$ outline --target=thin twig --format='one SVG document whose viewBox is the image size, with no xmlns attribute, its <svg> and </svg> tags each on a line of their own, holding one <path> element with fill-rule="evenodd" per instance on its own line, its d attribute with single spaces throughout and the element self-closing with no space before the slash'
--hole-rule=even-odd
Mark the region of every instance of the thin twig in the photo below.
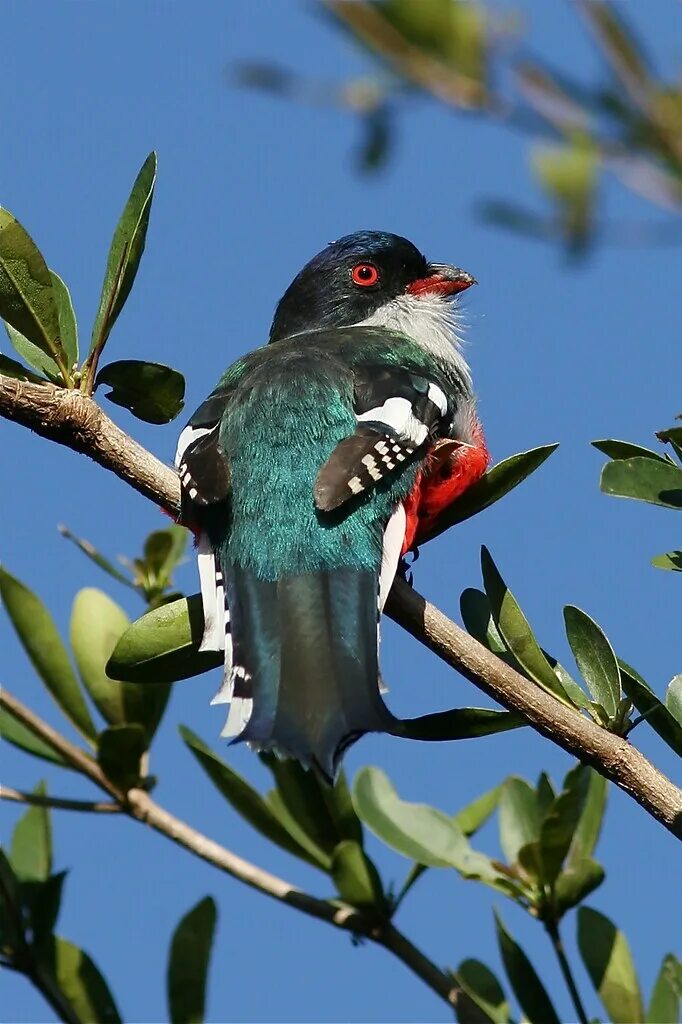
<svg viewBox="0 0 682 1024">
<path fill-rule="evenodd" d="M 108 802 L 97 802 L 63 798 L 17 790 L 0 784 L 0 800 L 50 808 L 85 812 L 108 813 L 120 813 L 123 809 L 118 803 Z"/>
<path fill-rule="evenodd" d="M 581 999 L 560 935 L 558 923 L 554 921 L 545 921 L 545 929 L 555 952 L 574 1007 L 580 1024 L 589 1024 L 589 1019 Z"/>
</svg>

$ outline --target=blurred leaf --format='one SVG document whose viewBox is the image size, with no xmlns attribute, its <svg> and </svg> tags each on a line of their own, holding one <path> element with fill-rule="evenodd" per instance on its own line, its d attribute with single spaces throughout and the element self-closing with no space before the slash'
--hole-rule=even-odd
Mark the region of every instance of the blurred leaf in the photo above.
<svg viewBox="0 0 682 1024">
<path fill-rule="evenodd" d="M 680 726 L 682 727 L 682 674 L 677 674 L 668 685 L 666 692 L 665 702 L 666 708 Z"/>
<path fill-rule="evenodd" d="M 387 914 L 387 905 L 380 876 L 375 866 L 359 844 L 351 840 L 344 840 L 336 846 L 332 856 L 331 873 L 338 892 L 342 899 L 354 906 L 362 908 L 373 908 L 381 914 Z"/>
<path fill-rule="evenodd" d="M 257 792 L 237 773 L 224 762 L 186 726 L 179 726 L 180 735 L 202 768 L 222 795 L 237 812 L 242 817 L 263 836 L 293 855 L 325 871 L 329 868 L 330 860 L 320 851 L 317 857 L 297 842 L 275 816 L 261 795 Z"/>
<path fill-rule="evenodd" d="M 611 64 L 618 77 L 628 90 L 637 92 L 641 89 L 646 89 L 649 83 L 649 73 L 645 56 L 633 32 L 626 24 L 620 11 L 613 4 L 596 4 L 582 0 L 580 9 L 591 24 L 600 43 L 603 54 Z"/>
<path fill-rule="evenodd" d="M 93 328 L 90 353 L 103 347 L 114 324 L 131 290 L 144 249 L 157 170 L 156 154 L 152 152 L 147 158 L 138 175 L 115 231 L 108 256 L 99 308 Z"/>
<path fill-rule="evenodd" d="M 570 848 L 587 800 L 590 777 L 590 769 L 578 764 L 566 776 L 561 792 L 546 813 L 540 827 L 540 843 L 545 882 L 551 885 L 556 881 Z"/>
<path fill-rule="evenodd" d="M 121 360 L 109 364 L 101 369 L 96 377 L 95 388 L 104 385 L 113 389 L 104 396 L 113 403 L 127 409 L 140 420 L 157 425 L 169 422 L 177 416 L 184 406 L 185 380 L 179 372 L 163 364 L 133 360 Z"/>
<path fill-rule="evenodd" d="M 123 688 L 120 683 L 112 681 L 105 673 L 105 666 L 118 641 L 130 624 L 130 620 L 122 608 L 101 591 L 94 588 L 85 588 L 76 595 L 72 609 L 70 628 L 70 639 L 76 662 L 82 682 L 102 715 L 109 724 L 121 724 L 126 720 Z"/>
<path fill-rule="evenodd" d="M 28 912 L 29 926 L 32 933 L 33 944 L 43 943 L 52 933 L 58 918 L 62 899 L 63 887 L 67 872 L 64 871 L 48 877 L 44 882 L 22 882 L 22 897 L 24 905 Z"/>
<path fill-rule="evenodd" d="M 49 811 L 47 807 L 34 805 L 29 807 L 16 824 L 12 836 L 10 861 L 15 874 L 23 882 L 43 882 L 49 877 L 52 866 L 52 831 Z M 41 781 L 34 789 L 34 793 L 43 796 L 48 792 L 45 783 Z"/>
<path fill-rule="evenodd" d="M 58 528 L 61 535 L 70 540 L 89 558 L 99 567 L 119 582 L 129 587 L 133 587 L 132 581 L 125 575 L 107 559 L 97 551 L 93 545 L 88 541 L 77 537 L 64 525 L 60 525 Z"/>
<path fill-rule="evenodd" d="M 604 879 L 605 873 L 601 865 L 589 857 L 582 860 L 576 858 L 568 861 L 556 880 L 554 888 L 554 898 L 557 911 L 561 915 L 578 904 L 600 885 Z"/>
<path fill-rule="evenodd" d="M 85 738 L 92 741 L 96 738 L 96 731 L 69 660 L 68 655 L 51 616 L 39 598 L 22 583 L 0 567 L 0 596 L 20 641 L 36 671 L 59 706 Z"/>
<path fill-rule="evenodd" d="M 478 202 L 477 207 L 479 216 L 484 223 L 528 238 L 547 241 L 552 239 L 556 233 L 554 227 L 548 219 L 518 204 L 496 199 L 489 199 Z"/>
<path fill-rule="evenodd" d="M 214 937 L 217 912 L 214 900 L 210 897 L 205 897 L 180 920 L 172 936 L 167 972 L 167 988 L 170 1024 L 203 1024 L 205 1011 L 207 978 Z"/>
<path fill-rule="evenodd" d="M 522 778 L 510 777 L 502 784 L 499 802 L 499 825 L 501 846 L 509 864 L 513 865 L 518 859 L 519 850 L 527 844 L 538 840 L 540 836 L 540 822 L 537 795 L 532 786 Z"/>
<path fill-rule="evenodd" d="M 620 673 L 617 660 L 610 643 L 598 624 L 582 610 L 572 605 L 567 605 L 564 609 L 564 616 L 567 638 L 579 669 L 593 698 L 601 704 L 610 718 L 615 715 L 620 698 L 621 686 Z"/>
<path fill-rule="evenodd" d="M 577 912 L 578 930 L 577 936 L 580 953 L 591 980 L 613 1024 L 640 1024 L 644 1019 L 642 1001 L 634 966 L 626 938 L 607 917 L 589 907 L 580 907 Z"/>
<path fill-rule="evenodd" d="M 556 73 L 536 64 L 522 63 L 516 66 L 515 71 L 519 90 L 528 103 L 540 116 L 551 124 L 565 136 L 580 130 L 585 131 L 588 127 L 591 119 L 588 111 L 583 104 L 576 99 L 575 90 L 571 92 L 560 80 Z"/>
<path fill-rule="evenodd" d="M 4 851 L 0 846 L 0 911 L 0 940 L 3 944 L 8 943 L 12 946 L 23 943 L 23 924 L 21 920 L 21 901 L 20 884 Z"/>
<path fill-rule="evenodd" d="M 466 959 L 458 966 L 455 977 L 467 997 L 474 1003 L 473 1007 L 460 996 L 456 1005 L 455 1011 L 459 1024 L 487 1024 L 488 1020 L 494 1024 L 507 1024 L 510 1020 L 510 1009 L 499 981 L 486 965 L 476 959 Z"/>
<path fill-rule="evenodd" d="M 383 104 L 372 110 L 368 111 L 360 120 L 362 129 L 362 138 L 357 157 L 357 161 L 361 171 L 368 172 L 375 172 L 383 168 L 389 159 L 393 143 L 393 128 L 389 108 Z"/>
<path fill-rule="evenodd" d="M 55 272 L 50 270 L 54 298 L 58 314 L 59 334 L 61 345 L 64 351 L 66 365 L 70 372 L 78 362 L 79 354 L 76 318 L 69 290 L 64 281 Z"/>
<path fill-rule="evenodd" d="M 14 349 L 27 364 L 44 376 L 38 379 L 42 381 L 44 377 L 57 384 L 63 384 L 63 380 L 58 366 L 52 357 L 44 353 L 41 349 L 8 323 L 5 323 L 5 328 L 9 341 Z"/>
<path fill-rule="evenodd" d="M 593 226 L 593 219 L 599 162 L 595 148 L 585 139 L 565 145 L 536 148 L 532 154 L 532 166 L 541 186 L 557 208 L 564 236 L 570 248 L 578 251 L 588 242 Z"/>
<path fill-rule="evenodd" d="M 60 332 L 57 306 L 50 272 L 40 251 L 23 227 L 6 209 L 0 208 L 0 315 L 6 322 L 40 350 L 56 362 L 65 361 L 59 338 Z"/>
<path fill-rule="evenodd" d="M 121 1024 L 120 1015 L 105 980 L 92 960 L 86 953 L 67 940 L 54 935 L 40 958 L 54 976 L 59 988 L 70 1002 L 79 1018 L 86 1024 L 93 1022 L 100 1024 Z"/>
<path fill-rule="evenodd" d="M 602 469 L 600 484 L 601 490 L 607 494 L 635 499 L 674 509 L 682 508 L 682 469 L 669 463 L 659 462 L 650 458 L 637 457 L 626 459 L 620 459 L 606 464 Z"/>
<path fill-rule="evenodd" d="M 140 724 L 124 724 L 110 727 L 101 732 L 98 738 L 97 760 L 105 775 L 124 792 L 139 785 L 141 774 L 141 758 L 147 748 L 147 738 L 145 729 Z"/>
<path fill-rule="evenodd" d="M 568 706 L 573 707 L 565 691 L 544 655 L 521 609 L 513 595 L 506 585 L 486 548 L 482 546 L 481 555 L 482 571 L 485 589 L 489 599 L 493 617 L 503 639 L 526 673 L 545 690 Z"/>
<path fill-rule="evenodd" d="M 499 947 L 507 976 L 518 1001 L 530 1024 L 560 1024 L 560 1020 L 541 981 L 527 956 L 505 928 L 500 917 L 495 913 L 496 928 Z"/>
<path fill-rule="evenodd" d="M 646 1024 L 679 1024 L 679 1008 L 680 1000 L 679 989 L 675 982 L 675 975 L 680 969 L 679 960 L 672 954 L 668 954 L 663 961 L 653 989 L 646 1017 Z"/>
<path fill-rule="evenodd" d="M 682 726 L 660 700 L 638 673 L 620 659 L 621 672 L 623 689 L 630 698 L 641 715 L 646 716 L 646 721 L 658 734 L 678 755 L 682 758 Z"/>
<path fill-rule="evenodd" d="M 110 678 L 133 682 L 172 682 L 197 675 L 223 664 L 223 652 L 199 652 L 199 646 L 203 637 L 204 623 L 201 596 L 197 594 L 162 605 L 134 621 L 121 638 L 107 664 L 106 671 Z"/>
<path fill-rule="evenodd" d="M 423 537 L 422 543 L 434 538 L 452 526 L 469 518 L 498 501 L 535 471 L 558 447 L 557 443 L 543 446 L 511 456 L 494 466 L 476 483 L 469 488 L 440 516 Z"/>
<path fill-rule="evenodd" d="M 392 734 L 413 740 L 432 741 L 446 741 L 476 738 L 504 732 L 525 726 L 529 723 L 520 713 L 474 708 L 461 708 L 443 712 L 439 712 L 399 721 Z"/>
<path fill-rule="evenodd" d="M 588 777 L 587 795 L 573 837 L 568 854 L 568 864 L 581 864 L 586 858 L 590 858 L 596 848 L 601 830 L 606 803 L 608 784 L 607 780 L 593 769 L 586 769 Z"/>
<path fill-rule="evenodd" d="M 612 439 L 604 439 L 590 442 L 593 446 L 613 460 L 619 460 L 640 457 L 657 461 L 669 466 L 669 463 L 665 456 L 661 453 L 630 442 Z"/>
<path fill-rule="evenodd" d="M 36 383 L 44 383 L 44 378 L 34 373 L 26 368 L 20 363 L 7 356 L 0 354 L 0 374 L 14 379 Z"/>
<path fill-rule="evenodd" d="M 3 707 L 0 711 L 0 736 L 8 742 L 28 753 L 47 761 L 67 768 L 71 767 L 60 754 L 53 750 L 48 744 L 33 733 L 20 721 L 16 719 L 7 711 Z"/>
<path fill-rule="evenodd" d="M 682 551 L 676 550 L 652 558 L 651 562 L 652 566 L 669 571 L 682 571 Z"/>
</svg>

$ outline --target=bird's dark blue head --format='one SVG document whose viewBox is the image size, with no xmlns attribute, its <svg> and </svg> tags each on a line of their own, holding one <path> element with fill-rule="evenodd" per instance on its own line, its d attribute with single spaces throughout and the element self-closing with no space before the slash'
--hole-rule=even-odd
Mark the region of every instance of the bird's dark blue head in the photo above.
<svg viewBox="0 0 682 1024">
<path fill-rule="evenodd" d="M 384 306 L 404 296 L 438 295 L 445 298 L 469 287 L 474 281 L 470 274 L 450 265 L 430 263 L 410 241 L 398 235 L 376 231 L 358 231 L 331 243 L 308 263 L 294 279 L 277 306 L 269 338 L 272 343 L 306 331 L 356 325 L 372 317 Z"/>
</svg>

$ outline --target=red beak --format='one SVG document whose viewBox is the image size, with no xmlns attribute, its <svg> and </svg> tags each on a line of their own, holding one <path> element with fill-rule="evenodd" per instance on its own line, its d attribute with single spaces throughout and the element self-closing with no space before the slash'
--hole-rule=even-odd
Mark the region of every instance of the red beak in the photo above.
<svg viewBox="0 0 682 1024">
<path fill-rule="evenodd" d="M 445 296 L 454 295 L 465 290 L 477 282 L 473 276 L 460 268 L 450 265 L 433 263 L 428 265 L 428 275 L 412 282 L 406 287 L 406 292 L 413 295 L 434 294 Z"/>
</svg>

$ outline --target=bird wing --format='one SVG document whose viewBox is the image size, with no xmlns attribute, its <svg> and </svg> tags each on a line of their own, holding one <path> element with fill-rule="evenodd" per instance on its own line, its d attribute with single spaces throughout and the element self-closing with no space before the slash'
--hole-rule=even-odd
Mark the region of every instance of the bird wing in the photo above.
<svg viewBox="0 0 682 1024">
<path fill-rule="evenodd" d="M 180 478 L 182 495 L 182 519 L 191 518 L 190 505 L 205 506 L 222 503 L 228 499 L 230 494 L 230 475 L 229 464 L 219 444 L 220 423 L 234 386 L 219 386 L 194 413 L 178 439 L 175 463 Z"/>
<path fill-rule="evenodd" d="M 382 364 L 362 364 L 355 369 L 354 403 L 357 425 L 355 432 L 341 441 L 321 468 L 315 481 L 314 494 L 316 507 L 322 511 L 332 511 L 357 495 L 367 492 L 377 484 L 401 472 L 416 451 L 425 449 L 428 441 L 446 434 L 452 420 L 452 414 L 445 391 L 438 383 L 398 365 Z"/>
</svg>

